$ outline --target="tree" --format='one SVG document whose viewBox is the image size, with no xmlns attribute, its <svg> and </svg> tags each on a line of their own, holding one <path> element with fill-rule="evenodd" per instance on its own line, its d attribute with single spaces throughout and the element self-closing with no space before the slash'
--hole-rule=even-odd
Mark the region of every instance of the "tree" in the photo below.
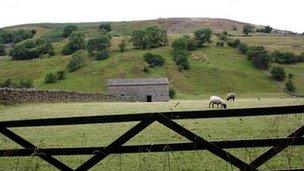
<svg viewBox="0 0 304 171">
<path fill-rule="evenodd" d="M 187 49 L 187 44 L 188 46 L 187 41 L 188 40 L 184 37 L 180 38 L 179 38 L 173 41 L 171 45 L 173 49 L 173 51 L 180 51 L 178 50 L 186 51 Z"/>
<path fill-rule="evenodd" d="M 264 70 L 268 69 L 269 67 L 270 61 L 270 57 L 268 51 L 262 46 L 254 46 L 249 48 L 246 54 L 249 60 L 251 60 L 253 65 L 258 68 Z"/>
<path fill-rule="evenodd" d="M 108 23 L 102 23 L 99 27 L 100 30 L 106 33 L 112 31 L 111 25 Z"/>
<path fill-rule="evenodd" d="M 158 66 L 162 66 L 164 64 L 165 60 L 162 56 L 157 54 L 153 54 L 149 52 L 145 53 L 143 57 L 144 57 L 145 61 L 149 64 L 150 64 L 150 67 Z"/>
<path fill-rule="evenodd" d="M 159 28 L 156 26 L 150 26 L 145 29 L 148 37 L 149 43 L 149 48 L 154 48 L 164 46 L 168 44 L 168 40 L 166 31 L 163 29 Z"/>
<path fill-rule="evenodd" d="M 71 32 L 78 30 L 78 27 L 74 25 L 67 25 L 69 26 L 65 26 L 63 30 L 63 35 L 62 33 L 63 37 L 67 38 L 68 37 L 73 33 Z"/>
<path fill-rule="evenodd" d="M 276 66 L 278 67 L 273 67 L 270 72 L 272 76 L 273 79 L 277 81 L 283 81 L 285 79 L 285 75 L 286 75 L 285 71 L 282 67 Z"/>
<path fill-rule="evenodd" d="M 85 64 L 86 53 L 82 50 L 75 52 L 72 56 L 68 64 L 67 63 L 67 68 L 69 72 L 73 72 L 86 65 Z"/>
<path fill-rule="evenodd" d="M 88 41 L 87 45 L 87 49 L 91 57 L 93 57 L 98 60 L 104 59 L 109 55 L 108 50 L 108 49 L 111 45 L 111 43 L 109 37 L 105 36 L 101 36 L 97 38 L 93 38 Z"/>
<path fill-rule="evenodd" d="M 271 32 L 273 28 L 269 26 L 266 26 L 265 29 L 265 33 L 270 33 Z"/>
<path fill-rule="evenodd" d="M 243 28 L 243 33 L 246 35 L 244 36 L 248 36 L 251 32 L 252 34 L 254 27 L 251 25 L 244 25 Z"/>
<path fill-rule="evenodd" d="M 15 44 L 20 42 L 24 40 L 32 38 L 34 35 L 31 30 L 16 30 L 18 31 L 13 31 L 11 32 L 12 38 L 14 40 L 12 40 Z"/>
<path fill-rule="evenodd" d="M 159 47 L 164 46 L 168 44 L 168 40 L 166 31 L 162 29 L 155 26 L 151 26 L 141 30 L 136 30 L 132 32 L 131 37 L 132 45 L 137 49 L 147 49 Z"/>
<path fill-rule="evenodd" d="M 6 52 L 5 47 L 3 43 L 0 43 L 0 56 L 6 55 Z"/>
<path fill-rule="evenodd" d="M 132 45 L 133 45 L 135 49 L 145 49 L 149 48 L 149 41 L 148 36 L 145 30 L 136 30 L 132 32 L 131 37 Z"/>
<path fill-rule="evenodd" d="M 187 50 L 190 51 L 194 51 L 196 48 L 197 50 L 195 38 L 191 38 L 189 35 L 185 35 L 184 34 L 183 39 L 184 37 L 187 43 Z"/>
<path fill-rule="evenodd" d="M 189 53 L 185 51 L 175 51 L 173 56 L 177 66 L 178 66 L 179 71 L 186 70 L 188 70 L 190 68 L 190 64 L 188 60 Z"/>
<path fill-rule="evenodd" d="M 190 65 L 188 59 L 189 53 L 187 49 L 187 39 L 185 37 L 181 37 L 172 42 L 172 55 L 173 59 L 178 67 L 179 71 L 186 70 L 190 68 Z"/>
<path fill-rule="evenodd" d="M 31 32 L 34 36 L 37 32 L 35 29 L 32 29 Z"/>
<path fill-rule="evenodd" d="M 212 31 L 213 30 L 207 29 L 201 29 L 196 31 L 195 30 L 194 34 L 196 42 L 196 47 L 199 48 L 204 47 L 202 46 L 206 43 L 211 43 Z"/>
<path fill-rule="evenodd" d="M 2 39 L 4 44 L 5 43 L 6 45 L 6 43 L 10 43 L 14 40 L 13 39 L 11 32 L 10 32 L 6 30 L 1 29 L 0 32 L 0 36 Z"/>
<path fill-rule="evenodd" d="M 69 55 L 77 51 L 78 50 L 83 49 L 85 48 L 85 44 L 84 37 L 85 37 L 84 33 L 79 31 L 74 31 L 76 32 L 72 32 L 72 33 L 69 37 L 69 42 L 64 46 L 63 51 L 62 51 L 64 55 Z"/>
<path fill-rule="evenodd" d="M 256 31 L 258 32 L 269 33 L 271 32 L 273 28 L 269 26 L 265 26 L 265 27 L 261 29 L 257 29 Z"/>
<path fill-rule="evenodd" d="M 48 42 L 41 39 L 37 39 L 33 40 L 32 39 L 19 43 L 10 50 L 9 55 L 11 56 L 13 60 L 27 60 L 37 58 L 49 53 L 53 51 L 54 50 L 52 45 Z"/>
</svg>

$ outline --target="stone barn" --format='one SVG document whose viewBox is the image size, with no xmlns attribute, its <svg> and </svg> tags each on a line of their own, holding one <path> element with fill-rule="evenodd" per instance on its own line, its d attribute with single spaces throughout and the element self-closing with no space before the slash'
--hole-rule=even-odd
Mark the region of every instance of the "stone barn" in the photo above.
<svg viewBox="0 0 304 171">
<path fill-rule="evenodd" d="M 107 85 L 107 93 L 113 95 L 119 96 L 121 100 L 135 101 L 146 102 L 152 102 L 169 101 L 170 97 L 169 96 L 169 83 L 167 78 L 152 78 L 150 79 L 109 79 Z"/>
</svg>

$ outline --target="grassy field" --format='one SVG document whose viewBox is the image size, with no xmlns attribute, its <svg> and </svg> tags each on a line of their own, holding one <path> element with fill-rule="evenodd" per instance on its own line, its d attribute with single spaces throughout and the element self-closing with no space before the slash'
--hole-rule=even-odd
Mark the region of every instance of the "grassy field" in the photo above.
<svg viewBox="0 0 304 171">
<path fill-rule="evenodd" d="M 40 104 L 28 104 L 6 107 L 0 105 L 0 120 L 10 120 L 61 117 L 80 116 L 103 115 L 129 113 L 156 112 L 188 110 L 208 110 L 208 100 L 181 100 L 179 106 L 173 107 L 179 100 L 175 100 L 165 103 L 66 103 Z M 190 130 L 200 135 L 208 140 L 224 140 L 279 137 L 284 137 L 303 124 L 304 119 L 304 115 L 292 115 L 288 116 L 250 117 L 240 118 L 187 120 L 177 121 Z M 103 161 L 96 166 L 93 170 L 238 170 L 222 160 L 205 151 L 189 151 L 187 152 L 169 152 L 159 153 L 137 154 L 110 155 Z M 105 146 L 137 123 L 120 123 L 118 124 L 104 124 L 69 126 L 41 127 L 37 128 L 13 128 L 12 130 L 34 143 L 40 147 L 54 147 Z M 158 123 L 154 123 L 126 144 L 140 144 L 161 143 L 188 142 L 184 138 L 165 128 Z M 284 168 L 299 168 L 304 166 L 304 148 L 300 146 L 287 148 L 277 156 L 260 168 L 264 170 Z M 0 158 L 0 170 L 53 170 L 55 169 L 36 157 L 16 157 L 14 158 Z M 296 98 L 263 98 L 259 100 L 255 98 L 249 99 L 237 99 L 237 101 L 228 103 L 228 108 L 236 108 L 289 105 L 304 104 L 304 100 Z M 268 148 L 255 148 L 253 149 L 234 149 L 228 151 L 248 162 L 252 161 L 255 157 Z M 68 163 L 73 169 L 90 157 L 88 156 L 78 156 L 68 157 L 60 156 L 59 159 Z M 0 148 L 13 148 L 19 146 L 0 135 Z"/>
</svg>

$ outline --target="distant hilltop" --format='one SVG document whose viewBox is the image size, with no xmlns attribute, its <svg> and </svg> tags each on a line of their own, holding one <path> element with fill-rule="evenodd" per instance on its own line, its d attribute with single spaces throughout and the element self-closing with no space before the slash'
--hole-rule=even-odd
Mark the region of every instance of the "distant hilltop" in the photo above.
<svg viewBox="0 0 304 171">
<path fill-rule="evenodd" d="M 228 19 L 216 18 L 157 18 L 159 19 L 151 20 L 125 21 L 111 22 L 107 22 L 112 25 L 112 29 L 120 33 L 127 34 L 133 30 L 139 28 L 143 28 L 148 26 L 153 25 L 159 26 L 167 30 L 167 32 L 171 34 L 184 33 L 190 33 L 198 29 L 203 27 L 212 29 L 214 32 L 231 31 L 241 31 L 243 26 L 247 24 L 253 25 L 256 28 L 261 28 L 265 26 L 241 22 Z M 51 29 L 62 28 L 67 25 L 70 24 L 76 25 L 77 27 L 84 28 L 95 28 L 99 26 L 102 22 L 85 22 L 81 23 L 49 23 L 27 24 L 6 27 L 4 28 L 11 29 L 15 29 L 27 27 L 27 28 L 32 27 L 39 27 Z M 297 35 L 297 33 L 285 30 L 274 29 L 273 32 L 278 34 L 293 35 Z"/>
</svg>

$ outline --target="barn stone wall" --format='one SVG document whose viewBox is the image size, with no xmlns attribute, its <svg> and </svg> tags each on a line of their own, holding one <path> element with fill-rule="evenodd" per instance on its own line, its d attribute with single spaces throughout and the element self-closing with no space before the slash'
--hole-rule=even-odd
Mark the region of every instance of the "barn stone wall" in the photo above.
<svg viewBox="0 0 304 171">
<path fill-rule="evenodd" d="M 128 100 L 131 101 L 137 101 L 146 102 L 147 100 L 147 95 L 151 95 L 152 99 L 152 102 L 165 101 L 169 101 L 170 97 L 169 96 L 169 86 L 167 85 L 109 85 L 107 88 L 107 94 L 111 94 L 117 96 L 123 97 Z"/>
<path fill-rule="evenodd" d="M 59 91 L 46 91 L 34 89 L 18 89 L 2 88 L 4 89 L 0 89 L 0 104 L 7 105 L 22 103 L 46 102 L 77 102 L 98 101 L 121 101 L 121 98 L 113 95 L 104 94 L 100 93 L 83 93 L 79 92 Z M 126 101 L 124 97 L 123 99 L 125 101 Z"/>
</svg>

